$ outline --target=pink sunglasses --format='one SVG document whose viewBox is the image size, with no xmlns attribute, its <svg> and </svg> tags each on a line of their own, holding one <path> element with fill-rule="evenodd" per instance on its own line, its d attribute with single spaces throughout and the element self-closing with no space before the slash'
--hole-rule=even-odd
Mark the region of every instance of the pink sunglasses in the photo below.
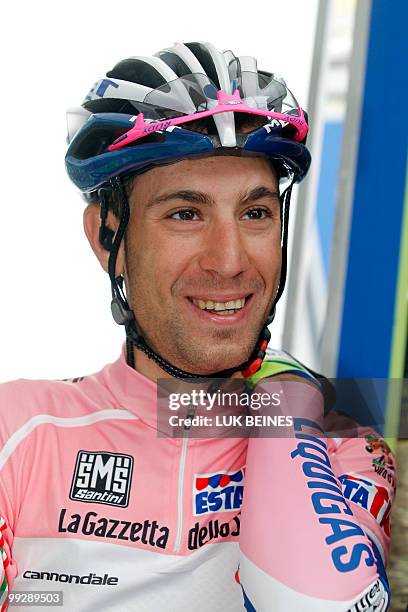
<svg viewBox="0 0 408 612">
<path fill-rule="evenodd" d="M 287 124 L 291 124 L 297 130 L 292 139 L 302 142 L 308 133 L 308 126 L 302 109 L 298 107 L 298 115 L 293 115 L 285 113 L 279 113 L 271 111 L 251 108 L 241 98 L 237 88 L 233 94 L 227 94 L 220 89 L 217 93 L 217 104 L 209 110 L 203 111 L 166 120 L 150 122 L 145 120 L 142 112 L 136 116 L 134 126 L 125 133 L 116 139 L 108 148 L 109 151 L 115 151 L 154 132 L 164 130 L 170 127 L 179 125 L 225 112 L 239 112 L 274 118 Z"/>
</svg>

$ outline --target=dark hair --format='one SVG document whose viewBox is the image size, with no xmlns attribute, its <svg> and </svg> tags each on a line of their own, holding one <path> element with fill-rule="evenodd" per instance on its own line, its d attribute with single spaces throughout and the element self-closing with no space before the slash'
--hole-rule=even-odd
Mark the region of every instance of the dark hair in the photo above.
<svg viewBox="0 0 408 612">
<path fill-rule="evenodd" d="M 122 203 L 120 195 L 117 191 L 111 191 L 107 193 L 106 198 L 108 205 L 109 210 L 119 219 L 120 219 L 122 208 Z M 136 173 L 133 173 L 122 177 L 122 183 L 129 202 L 130 198 L 133 188 L 133 184 L 136 177 Z"/>
</svg>

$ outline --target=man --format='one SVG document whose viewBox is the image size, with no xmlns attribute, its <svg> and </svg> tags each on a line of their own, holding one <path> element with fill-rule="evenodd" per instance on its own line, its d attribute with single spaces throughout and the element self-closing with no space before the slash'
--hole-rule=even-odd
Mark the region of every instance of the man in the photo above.
<svg viewBox="0 0 408 612">
<path fill-rule="evenodd" d="M 70 177 L 88 200 L 83 222 L 89 242 L 112 283 L 112 315 L 127 333 L 121 358 L 94 375 L 67 381 L 17 381 L 2 386 L 0 506 L 4 573 L 2 586 L 4 603 L 9 591 L 62 591 L 68 610 L 198 610 L 309 610 L 386 609 L 388 597 L 383 565 L 389 543 L 388 518 L 393 490 L 384 484 L 381 498 L 364 440 L 315 441 L 312 435 L 296 432 L 301 441 L 292 456 L 307 458 L 321 444 L 325 467 L 303 465 L 303 471 L 320 480 L 319 505 L 302 479 L 296 485 L 296 515 L 307 534 L 314 530 L 302 520 L 303 507 L 311 508 L 325 529 L 330 527 L 338 548 L 312 542 L 309 567 L 297 565 L 296 555 L 302 548 L 302 533 L 289 543 L 290 511 L 277 522 L 273 513 L 254 549 L 250 541 L 251 521 L 247 514 L 241 557 L 238 548 L 247 444 L 246 437 L 190 437 L 190 426 L 184 426 L 182 438 L 163 435 L 157 408 L 157 379 L 179 385 L 181 379 L 202 384 L 208 379 L 243 377 L 254 385 L 275 376 L 305 383 L 315 394 L 321 383 L 305 368 L 287 354 L 266 350 L 275 309 L 285 283 L 287 229 L 291 188 L 306 175 L 311 159 L 306 147 L 307 119 L 282 80 L 257 69 L 256 59 L 220 52 L 209 43 L 187 43 L 164 49 L 153 58 L 135 57 L 120 62 L 92 88 L 81 107 L 69 113 L 70 146 L 65 160 Z M 281 444 L 294 444 L 292 439 L 267 441 L 279 467 L 291 462 Z M 249 492 L 247 505 L 253 515 L 270 507 Z M 262 480 L 262 465 L 251 475 L 253 488 L 262 481 L 271 493 L 274 475 Z M 286 507 L 282 494 L 288 483 L 281 483 L 272 499 L 279 512 Z M 326 565 L 330 568 L 330 583 L 318 584 Z M 268 557 L 278 541 L 288 548 Z M 256 447 L 253 443 L 250 461 L 257 463 Z"/>
</svg>

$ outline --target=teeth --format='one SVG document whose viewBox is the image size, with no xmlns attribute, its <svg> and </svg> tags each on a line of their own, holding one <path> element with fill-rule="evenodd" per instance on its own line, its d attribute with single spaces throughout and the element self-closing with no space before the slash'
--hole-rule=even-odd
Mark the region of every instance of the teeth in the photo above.
<svg viewBox="0 0 408 612">
<path fill-rule="evenodd" d="M 211 300 L 200 300 L 192 299 L 193 303 L 201 309 L 220 311 L 237 310 L 243 308 L 245 304 L 245 297 L 237 300 L 233 300 L 226 302 L 215 302 Z"/>
</svg>

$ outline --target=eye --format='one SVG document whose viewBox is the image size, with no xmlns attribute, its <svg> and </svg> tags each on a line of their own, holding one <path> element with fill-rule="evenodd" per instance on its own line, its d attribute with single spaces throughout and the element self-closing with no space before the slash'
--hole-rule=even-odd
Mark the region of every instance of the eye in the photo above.
<svg viewBox="0 0 408 612">
<path fill-rule="evenodd" d="M 199 220 L 198 212 L 193 209 L 183 209 L 172 213 L 169 216 L 169 218 L 180 221 L 194 221 Z"/>
<path fill-rule="evenodd" d="M 245 219 L 245 217 L 251 220 L 261 220 L 272 217 L 272 212 L 268 209 L 258 207 L 256 208 L 252 208 L 246 211 L 243 216 Z"/>
</svg>

